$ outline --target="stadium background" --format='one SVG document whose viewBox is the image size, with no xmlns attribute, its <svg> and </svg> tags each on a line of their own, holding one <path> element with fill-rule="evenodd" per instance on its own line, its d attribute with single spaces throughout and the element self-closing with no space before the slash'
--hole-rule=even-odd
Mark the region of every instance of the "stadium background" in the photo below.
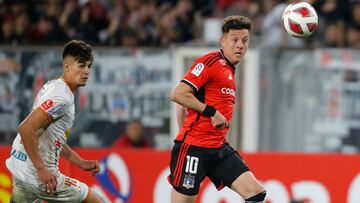
<svg viewBox="0 0 360 203">
<path fill-rule="evenodd" d="M 290 1 L 268 0 L 212 0 L 208 1 L 166 0 L 2 0 L 0 5 L 1 41 L 0 57 L 0 202 L 8 202 L 11 189 L 11 177 L 3 163 L 10 153 L 10 144 L 15 137 L 18 124 L 29 112 L 35 94 L 44 82 L 59 75 L 61 71 L 61 46 L 69 39 L 83 39 L 94 47 L 95 61 L 87 87 L 81 88 L 76 97 L 77 115 L 68 143 L 87 158 L 98 158 L 102 164 L 102 173 L 94 179 L 62 160 L 61 165 L 66 174 L 73 176 L 87 183 L 105 196 L 108 202 L 169 202 L 171 188 L 166 181 L 169 159 L 169 150 L 176 132 L 174 109 L 168 98 L 169 92 L 196 57 L 217 47 L 222 17 L 233 14 L 241 14 L 251 18 L 254 26 L 251 36 L 251 49 L 237 72 L 237 98 L 236 109 L 228 138 L 233 146 L 239 149 L 252 169 L 268 190 L 267 203 L 306 202 L 322 203 L 333 202 L 360 203 L 360 157 L 358 153 L 360 149 L 360 108 L 358 102 L 360 95 L 359 73 L 360 69 L 360 2 L 353 0 L 310 0 L 319 14 L 319 28 L 313 36 L 305 40 L 292 38 L 286 35 L 281 26 L 281 13 Z M 126 123 L 133 119 L 141 119 L 146 129 L 146 136 L 155 145 L 154 149 L 118 149 L 110 148 L 112 142 L 123 133 Z M 228 190 L 213 192 L 215 188 L 206 181 L 202 187 L 198 202 L 215 203 L 242 202 L 240 198 Z"/>
</svg>

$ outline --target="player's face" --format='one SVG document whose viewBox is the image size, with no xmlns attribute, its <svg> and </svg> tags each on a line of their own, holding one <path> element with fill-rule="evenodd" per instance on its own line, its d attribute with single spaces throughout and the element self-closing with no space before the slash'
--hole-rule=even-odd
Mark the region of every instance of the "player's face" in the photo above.
<svg viewBox="0 0 360 203">
<path fill-rule="evenodd" d="M 225 56 L 231 63 L 236 64 L 243 58 L 247 51 L 249 44 L 249 31 L 246 29 L 236 30 L 238 29 L 231 29 L 229 32 L 224 34 L 221 39 L 221 45 Z"/>
<path fill-rule="evenodd" d="M 75 88 L 82 86 L 85 86 L 88 79 L 89 78 L 90 70 L 92 63 L 91 61 L 81 62 L 78 61 L 71 57 L 69 57 L 64 61 L 65 67 L 65 71 L 64 75 L 66 76 L 66 80 L 72 84 Z"/>
</svg>

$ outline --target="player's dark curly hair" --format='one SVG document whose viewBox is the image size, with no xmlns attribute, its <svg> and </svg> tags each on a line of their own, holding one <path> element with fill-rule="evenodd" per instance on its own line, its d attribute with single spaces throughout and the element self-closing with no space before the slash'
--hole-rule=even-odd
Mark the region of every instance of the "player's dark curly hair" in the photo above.
<svg viewBox="0 0 360 203">
<path fill-rule="evenodd" d="M 64 59 L 68 56 L 75 58 L 75 60 L 81 63 L 88 62 L 86 61 L 91 61 L 92 63 L 93 59 L 92 50 L 90 45 L 81 40 L 72 40 L 67 43 L 64 46 L 62 54 L 63 59 Z"/>
<path fill-rule="evenodd" d="M 251 22 L 249 18 L 242 16 L 236 15 L 232 15 L 234 16 L 229 16 L 223 19 L 222 30 L 223 34 L 228 32 L 232 29 L 238 29 L 236 30 L 242 29 L 246 29 L 250 31 L 251 29 Z"/>
</svg>

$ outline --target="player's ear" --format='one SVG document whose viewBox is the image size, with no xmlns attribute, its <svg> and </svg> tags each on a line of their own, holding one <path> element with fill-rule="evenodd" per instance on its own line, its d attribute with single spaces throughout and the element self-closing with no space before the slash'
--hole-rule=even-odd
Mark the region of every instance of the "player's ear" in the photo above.
<svg viewBox="0 0 360 203">
<path fill-rule="evenodd" d="M 220 44 L 221 48 L 222 48 L 225 41 L 224 35 L 222 35 L 220 39 Z"/>
<path fill-rule="evenodd" d="M 64 61 L 63 59 L 63 64 L 64 72 L 66 72 L 70 70 L 71 66 L 74 62 L 73 58 L 68 56 L 69 57 L 65 57 Z"/>
<path fill-rule="evenodd" d="M 64 61 L 63 64 L 64 72 L 68 71 L 69 69 L 69 64 L 68 63 Z"/>
</svg>

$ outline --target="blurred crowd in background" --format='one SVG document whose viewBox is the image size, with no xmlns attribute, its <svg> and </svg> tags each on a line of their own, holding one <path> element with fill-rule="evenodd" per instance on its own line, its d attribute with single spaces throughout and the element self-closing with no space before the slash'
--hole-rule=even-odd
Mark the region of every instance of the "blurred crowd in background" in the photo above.
<svg viewBox="0 0 360 203">
<path fill-rule="evenodd" d="M 360 48 L 360 0 L 307 0 L 317 10 L 319 17 L 319 27 L 315 35 L 304 41 L 286 36 L 283 36 L 284 32 L 281 23 L 281 15 L 287 4 L 294 1 L 288 0 L 165 0 L 2 0 L 0 6 L 0 17 L 1 29 L 0 43 L 10 45 L 59 45 L 68 40 L 75 38 L 82 39 L 93 45 L 133 47 L 142 46 L 167 46 L 173 43 L 198 42 L 204 42 L 203 35 L 205 22 L 210 19 L 220 19 L 225 16 L 235 14 L 243 15 L 252 19 L 254 25 L 252 34 L 253 38 L 251 46 L 276 47 L 345 47 Z"/>
</svg>

